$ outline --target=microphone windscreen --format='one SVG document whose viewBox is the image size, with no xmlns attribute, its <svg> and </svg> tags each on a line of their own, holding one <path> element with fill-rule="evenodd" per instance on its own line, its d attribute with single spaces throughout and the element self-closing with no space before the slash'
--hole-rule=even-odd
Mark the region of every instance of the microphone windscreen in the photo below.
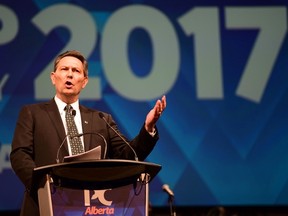
<svg viewBox="0 0 288 216">
<path fill-rule="evenodd" d="M 174 194 L 172 190 L 170 189 L 169 185 L 165 184 L 162 186 L 162 190 L 169 194 L 170 196 L 174 196 Z"/>
<path fill-rule="evenodd" d="M 73 109 L 72 112 L 72 114 L 75 118 L 76 114 L 76 110 Z"/>
</svg>

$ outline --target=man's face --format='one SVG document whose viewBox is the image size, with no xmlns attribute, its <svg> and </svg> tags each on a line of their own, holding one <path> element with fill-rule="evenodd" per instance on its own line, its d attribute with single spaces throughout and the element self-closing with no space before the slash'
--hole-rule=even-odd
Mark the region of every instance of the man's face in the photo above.
<svg viewBox="0 0 288 216">
<path fill-rule="evenodd" d="M 83 66 L 82 62 L 78 59 L 74 57 L 70 56 L 66 56 L 59 61 L 56 71 L 51 73 L 51 79 L 52 83 L 55 87 L 56 91 L 56 95 L 62 100 L 65 102 L 74 102 L 77 100 L 82 89 L 84 89 L 86 85 L 88 82 L 88 77 L 85 77 L 84 74 Z"/>
</svg>

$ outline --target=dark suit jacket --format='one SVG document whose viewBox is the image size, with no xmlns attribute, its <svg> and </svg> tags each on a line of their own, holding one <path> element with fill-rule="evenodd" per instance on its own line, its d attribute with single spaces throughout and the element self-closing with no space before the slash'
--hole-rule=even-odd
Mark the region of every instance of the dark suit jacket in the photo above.
<svg viewBox="0 0 288 216">
<path fill-rule="evenodd" d="M 31 183 L 33 168 L 56 163 L 57 152 L 61 143 L 65 138 L 65 130 L 55 101 L 52 99 L 51 101 L 44 103 L 29 105 L 23 107 L 20 112 L 16 127 L 12 144 L 12 150 L 10 155 L 11 165 L 16 174 L 24 184 L 26 189 L 22 208 L 21 209 L 21 215 L 27 215 L 31 216 L 39 214 L 37 202 L 37 197 L 32 198 Z M 107 125 L 99 116 L 99 111 L 88 108 L 80 105 L 80 109 L 82 121 L 83 132 L 91 132 L 100 133 L 107 141 L 108 146 L 106 158 L 117 159 L 134 159 L 134 155 L 128 145 L 123 142 Z M 139 133 L 130 143 L 138 155 L 139 160 L 144 160 L 152 150 L 158 139 L 158 133 L 153 138 L 145 129 L 143 125 Z M 99 136 L 91 134 L 84 136 L 84 143 L 86 151 L 100 145 L 102 150 L 102 158 L 105 147 L 103 139 Z M 62 162 L 64 156 L 68 155 L 68 148 L 66 142 L 59 152 L 59 158 Z M 111 116 L 107 113 L 103 113 L 107 121 L 118 131 L 117 126 Z"/>
</svg>

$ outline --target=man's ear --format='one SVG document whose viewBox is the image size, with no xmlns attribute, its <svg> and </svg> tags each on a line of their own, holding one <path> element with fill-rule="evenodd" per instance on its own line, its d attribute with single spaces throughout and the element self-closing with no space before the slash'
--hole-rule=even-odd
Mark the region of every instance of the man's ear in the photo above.
<svg viewBox="0 0 288 216">
<path fill-rule="evenodd" d="M 55 72 L 51 72 L 50 74 L 50 78 L 53 85 L 55 85 L 55 76 L 54 78 L 55 74 L 54 76 Z"/>
<path fill-rule="evenodd" d="M 83 79 L 82 89 L 84 89 L 88 83 L 88 77 L 85 77 L 84 81 Z"/>
</svg>

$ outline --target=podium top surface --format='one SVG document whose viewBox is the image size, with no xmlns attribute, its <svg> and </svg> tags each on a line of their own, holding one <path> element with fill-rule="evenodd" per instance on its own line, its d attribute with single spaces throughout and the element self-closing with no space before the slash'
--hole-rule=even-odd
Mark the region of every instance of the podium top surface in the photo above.
<svg viewBox="0 0 288 216">
<path fill-rule="evenodd" d="M 99 188 L 115 187 L 131 183 L 135 181 L 139 178 L 141 174 L 149 174 L 149 182 L 153 179 L 161 169 L 161 165 L 156 164 L 147 162 L 139 161 L 128 160 L 106 159 L 100 159 L 102 160 L 97 160 L 77 161 L 60 163 L 34 168 L 33 182 L 39 182 L 47 173 L 52 177 L 63 180 L 63 182 L 69 182 L 69 187 L 77 187 L 84 184 L 84 188 L 90 185 L 95 188 L 95 184 Z"/>
</svg>

